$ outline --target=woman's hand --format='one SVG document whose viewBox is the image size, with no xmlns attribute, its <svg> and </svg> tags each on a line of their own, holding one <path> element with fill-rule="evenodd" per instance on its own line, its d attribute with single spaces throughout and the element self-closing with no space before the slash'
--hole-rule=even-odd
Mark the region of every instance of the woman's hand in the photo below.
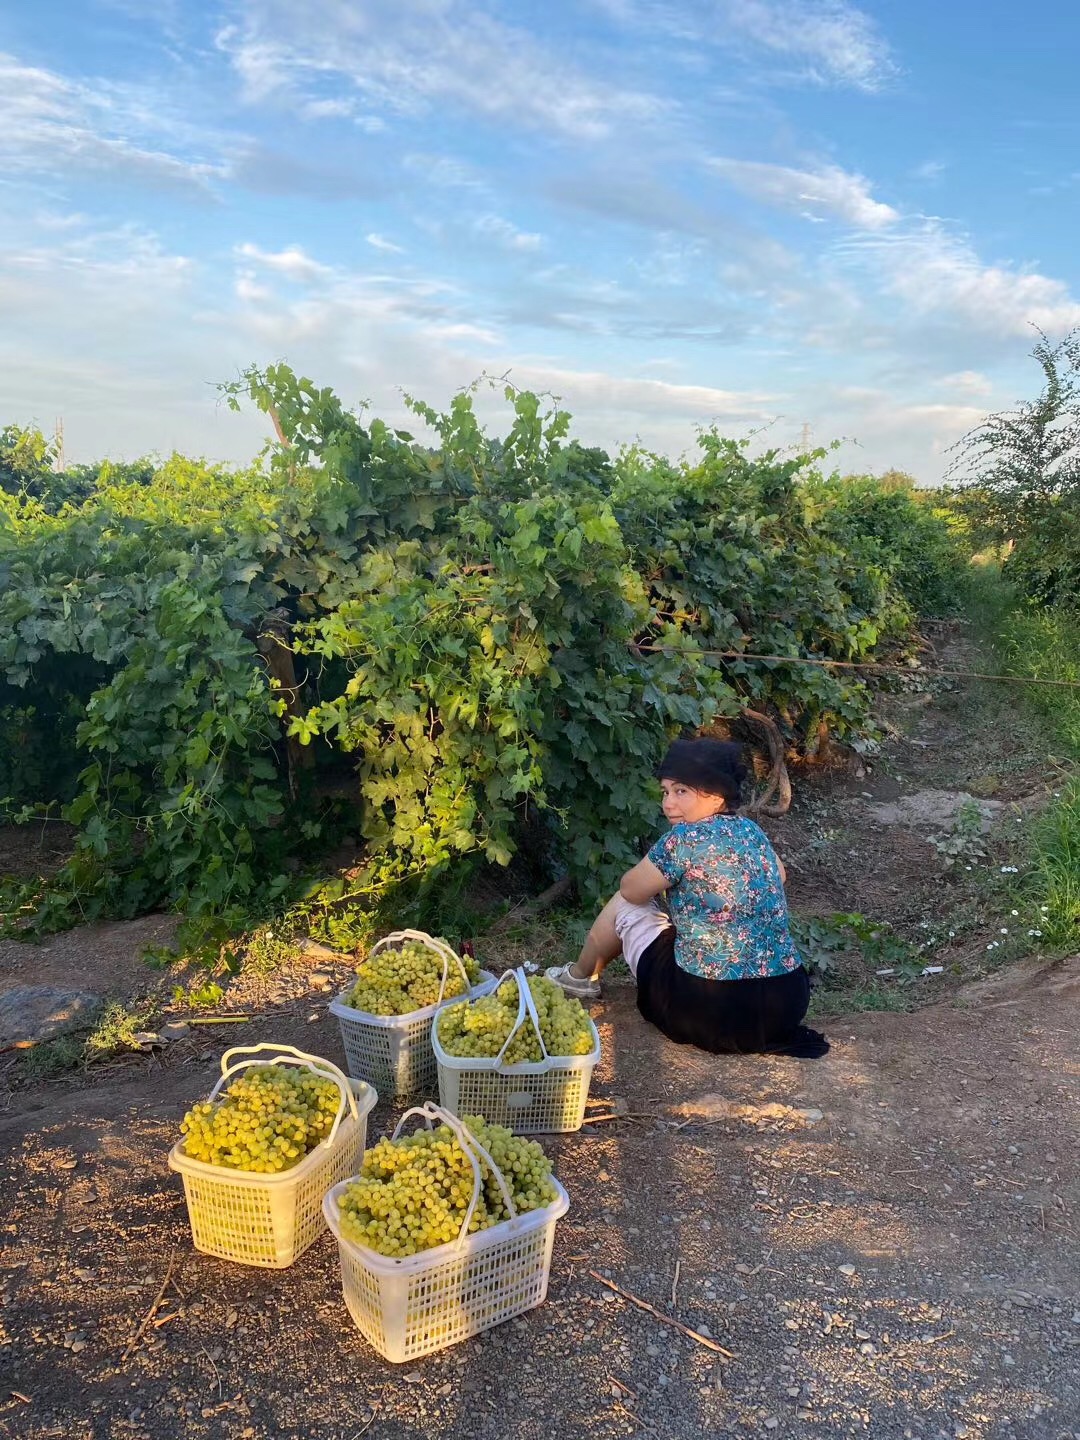
<svg viewBox="0 0 1080 1440">
<path fill-rule="evenodd" d="M 627 901 L 634 904 L 645 904 L 669 888 L 670 883 L 656 865 L 646 858 L 624 874 L 620 884 L 620 894 Z"/>
</svg>

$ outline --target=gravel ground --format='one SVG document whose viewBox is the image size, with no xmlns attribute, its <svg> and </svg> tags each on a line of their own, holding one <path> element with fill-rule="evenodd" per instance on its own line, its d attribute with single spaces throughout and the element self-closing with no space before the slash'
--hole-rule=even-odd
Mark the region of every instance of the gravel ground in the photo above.
<svg viewBox="0 0 1080 1440">
<path fill-rule="evenodd" d="M 334 1244 L 327 1234 L 289 1271 L 236 1268 L 193 1251 L 180 1182 L 164 1163 L 186 1105 L 209 1089 L 223 1041 L 188 1040 L 81 1082 L 53 1082 L 0 1099 L 0 1436 L 159 1440 L 174 1436 L 261 1440 L 291 1435 L 401 1437 L 436 1431 L 446 1440 L 574 1436 L 850 1436 L 1040 1440 L 1080 1437 L 1080 1267 L 1075 1248 L 1080 1061 L 1080 958 L 1053 965 L 1026 964 L 916 1014 L 867 1014 L 828 1022 L 833 1049 L 822 1061 L 713 1057 L 669 1044 L 638 1018 L 629 986 L 612 986 L 594 1012 L 605 1048 L 592 1096 L 626 1115 L 546 1143 L 572 1202 L 559 1226 L 546 1304 L 438 1355 L 397 1368 L 378 1358 L 353 1327 L 342 1303 Z M 263 1034 L 342 1060 L 335 1022 L 311 996 L 283 1002 Z M 592 1271 L 732 1353 L 721 1355 L 601 1284 Z M 151 1324 L 135 1339 L 174 1257 L 173 1277 Z M 391 1113 L 380 1105 L 369 1134 L 382 1133 Z"/>
</svg>

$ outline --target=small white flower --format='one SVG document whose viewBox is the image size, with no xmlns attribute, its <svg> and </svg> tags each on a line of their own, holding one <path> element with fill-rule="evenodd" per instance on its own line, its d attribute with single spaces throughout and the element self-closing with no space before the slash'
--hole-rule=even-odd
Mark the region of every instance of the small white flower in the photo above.
<svg viewBox="0 0 1080 1440">
<path fill-rule="evenodd" d="M 1018 910 L 1014 909 L 1011 912 L 1012 916 L 1018 916 Z"/>
<path fill-rule="evenodd" d="M 1043 932 L 1039 929 L 1035 929 L 1033 933 L 1037 937 L 1041 938 Z"/>
<path fill-rule="evenodd" d="M 956 932 L 953 930 L 949 930 L 948 933 L 949 938 L 954 938 Z"/>
<path fill-rule="evenodd" d="M 1000 934 L 1008 934 L 1008 930 L 1007 927 L 1000 927 Z"/>
</svg>

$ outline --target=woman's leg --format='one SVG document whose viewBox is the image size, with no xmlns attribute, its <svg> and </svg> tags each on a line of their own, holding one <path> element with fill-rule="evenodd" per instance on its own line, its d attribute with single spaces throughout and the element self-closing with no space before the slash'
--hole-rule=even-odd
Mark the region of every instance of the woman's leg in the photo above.
<svg viewBox="0 0 1080 1440">
<path fill-rule="evenodd" d="M 622 942 L 615 929 L 615 916 L 621 896 L 615 895 L 605 905 L 593 923 L 577 960 L 569 969 L 569 975 L 577 979 L 586 980 L 598 978 L 609 963 L 622 953 Z"/>
</svg>

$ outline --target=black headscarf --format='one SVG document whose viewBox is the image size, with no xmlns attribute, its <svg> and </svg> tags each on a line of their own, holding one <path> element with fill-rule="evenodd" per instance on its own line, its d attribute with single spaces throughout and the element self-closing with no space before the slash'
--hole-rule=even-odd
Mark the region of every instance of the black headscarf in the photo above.
<svg viewBox="0 0 1080 1440">
<path fill-rule="evenodd" d="M 723 796 L 727 810 L 735 810 L 740 802 L 742 789 L 747 777 L 747 768 L 743 759 L 743 747 L 737 743 L 702 737 L 676 740 L 669 747 L 656 772 L 658 778 L 674 780 L 707 794 Z"/>
</svg>

